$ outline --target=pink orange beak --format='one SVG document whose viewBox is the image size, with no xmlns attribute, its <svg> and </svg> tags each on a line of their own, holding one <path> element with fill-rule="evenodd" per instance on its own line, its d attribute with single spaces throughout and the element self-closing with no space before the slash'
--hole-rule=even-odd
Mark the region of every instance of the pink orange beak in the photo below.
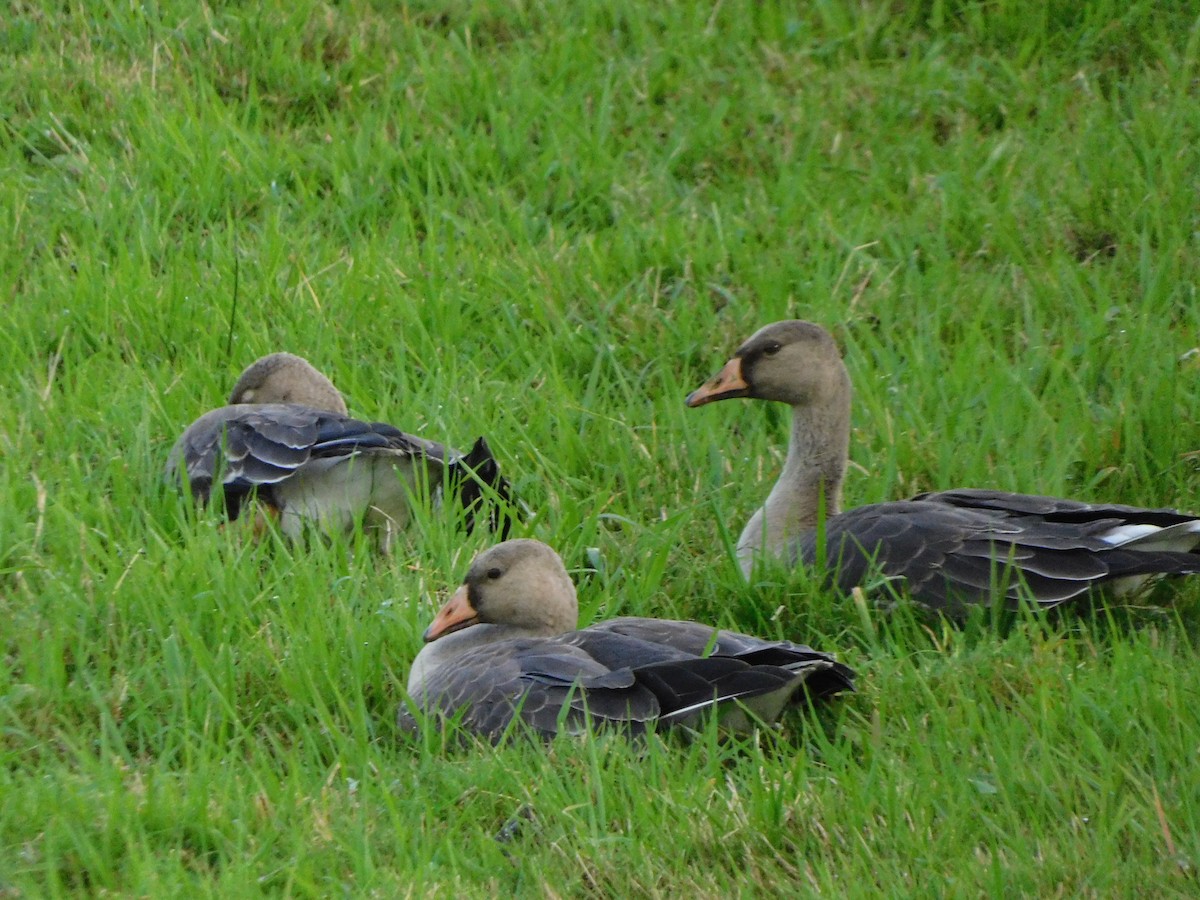
<svg viewBox="0 0 1200 900">
<path fill-rule="evenodd" d="M 719 400 L 749 396 L 750 386 L 743 377 L 741 357 L 734 357 L 728 361 L 717 374 L 687 397 L 686 406 L 693 408 Z"/>
<path fill-rule="evenodd" d="M 469 601 L 467 584 L 462 584 L 451 598 L 439 611 L 424 633 L 423 638 L 425 642 L 430 642 L 478 623 L 478 613 Z"/>
</svg>

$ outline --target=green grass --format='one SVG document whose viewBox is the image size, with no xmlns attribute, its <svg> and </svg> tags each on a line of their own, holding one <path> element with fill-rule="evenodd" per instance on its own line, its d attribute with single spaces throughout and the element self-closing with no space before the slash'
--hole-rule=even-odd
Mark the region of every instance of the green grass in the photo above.
<svg viewBox="0 0 1200 900">
<path fill-rule="evenodd" d="M 801 577 L 744 586 L 728 547 L 783 460 L 786 410 L 734 403 L 688 412 L 681 401 L 757 326 L 790 315 L 826 323 L 843 343 L 856 387 L 849 503 L 901 497 L 923 489 L 976 485 L 1199 510 L 1200 254 L 1200 3 L 1054 2 L 575 3 L 488 2 L 208 5 L 165 3 L 18 3 L 0 25 L 0 384 L 0 896 L 650 895 L 1195 895 L 1200 854 L 1199 585 L 1180 582 L 1133 610 L 1096 608 L 954 629 L 823 595 Z M 390 559 L 375 558 L 363 536 L 307 547 L 246 543 L 163 485 L 159 472 L 176 433 L 223 397 L 246 362 L 277 348 L 306 354 L 346 391 L 352 411 L 462 446 L 485 433 L 534 514 L 523 531 L 556 545 L 579 574 L 584 621 L 624 613 L 691 617 L 835 650 L 861 673 L 859 694 L 753 741 L 629 744 L 611 739 L 463 751 L 399 738 L 392 719 L 425 621 L 487 537 L 465 538 L 430 520 Z M 494 837 L 525 806 L 533 816 L 508 843 Z"/>
</svg>

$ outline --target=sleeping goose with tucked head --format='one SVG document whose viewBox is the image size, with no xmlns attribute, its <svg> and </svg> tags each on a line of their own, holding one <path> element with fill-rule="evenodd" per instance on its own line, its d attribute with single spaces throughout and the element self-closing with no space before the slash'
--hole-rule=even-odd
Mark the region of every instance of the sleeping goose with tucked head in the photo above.
<svg viewBox="0 0 1200 900">
<path fill-rule="evenodd" d="M 932 608 L 960 614 L 967 604 L 1003 599 L 1011 605 L 1026 597 L 1048 608 L 1103 586 L 1121 591 L 1160 574 L 1188 574 L 1200 571 L 1200 518 L 1167 509 L 1147 509 L 987 490 L 962 489 L 922 494 L 908 500 L 878 503 L 841 512 L 841 494 L 849 446 L 851 385 L 834 339 L 822 327 L 805 321 L 783 321 L 765 327 L 744 342 L 716 375 L 686 398 L 689 408 L 736 397 L 780 401 L 793 407 L 792 435 L 782 473 L 763 506 L 753 514 L 737 542 L 738 561 L 747 578 L 759 557 L 780 559 L 792 565 L 825 565 L 830 583 L 844 593 L 864 585 L 874 573 L 901 583 L 913 600 Z"/>
<path fill-rule="evenodd" d="M 436 503 L 448 488 L 463 507 L 468 531 L 481 504 L 490 503 L 490 527 L 507 532 L 510 491 L 485 440 L 480 437 L 467 455 L 387 425 L 350 418 L 343 397 L 326 376 L 301 357 L 288 353 L 275 353 L 257 360 L 240 375 L 226 406 L 210 411 L 191 424 L 175 443 L 166 465 L 169 479 L 185 480 L 196 499 L 206 503 L 218 478 L 228 517 L 236 520 L 248 500 L 257 498 L 289 537 L 298 537 L 309 523 L 318 522 L 325 528 L 349 531 L 359 522 L 382 531 L 384 546 L 409 522 L 413 497 L 428 496 Z"/>
<path fill-rule="evenodd" d="M 618 618 L 577 630 L 576 590 L 557 552 L 539 541 L 524 539 L 501 543 L 475 557 L 461 586 L 435 617 L 411 669 L 407 691 L 417 711 L 439 723 L 456 718 L 464 729 L 495 743 L 517 722 L 543 737 L 614 726 L 633 735 L 693 724 L 714 711 L 724 727 L 745 730 L 756 720 L 772 723 L 790 703 L 811 702 L 853 688 L 854 672 L 827 654 L 788 641 L 769 641 L 692 622 L 649 618 Z M 405 705 L 397 718 L 402 731 L 417 732 L 420 718 Z"/>
</svg>

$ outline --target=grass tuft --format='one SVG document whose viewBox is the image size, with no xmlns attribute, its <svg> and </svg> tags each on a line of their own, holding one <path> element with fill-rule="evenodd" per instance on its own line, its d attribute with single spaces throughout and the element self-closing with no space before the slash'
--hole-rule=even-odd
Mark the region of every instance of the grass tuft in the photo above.
<svg viewBox="0 0 1200 900">
<path fill-rule="evenodd" d="M 1192 896 L 1200 863 L 1200 801 L 1194 771 L 1200 586 L 1179 580 L 1126 607 L 1085 606 L 1045 616 L 979 614 L 961 628 L 823 592 L 812 574 L 772 572 L 748 587 L 733 562 L 732 541 L 783 462 L 787 411 L 742 403 L 689 412 L 682 399 L 762 323 L 797 315 L 831 326 L 856 384 L 849 504 L 968 485 L 1198 509 L 1196 94 L 1200 9 L 1195 3 L 962 0 L 718 4 L 431 2 L 250 7 L 167 3 L 15 5 L 0 27 L 0 276 L 8 295 L 0 310 L 0 618 L 0 896 L 240 894 L 331 895 L 1031 894 Z M 281 348 L 307 355 L 346 391 L 352 412 L 462 447 L 485 434 L 531 515 L 516 530 L 560 548 L 579 585 L 583 622 L 621 614 L 687 617 L 832 650 L 860 672 L 859 693 L 750 739 L 518 741 L 494 750 L 398 736 L 394 716 L 425 622 L 487 541 L 425 513 L 387 559 L 361 534 L 291 546 L 276 537 L 255 544 L 179 496 L 160 474 L 175 435 L 224 396 L 246 362 Z"/>
</svg>

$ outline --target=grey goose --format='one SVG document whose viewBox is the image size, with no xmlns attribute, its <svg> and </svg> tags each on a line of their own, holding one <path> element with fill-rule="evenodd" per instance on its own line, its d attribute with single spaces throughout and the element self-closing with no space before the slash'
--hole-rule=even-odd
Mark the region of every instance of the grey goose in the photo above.
<svg viewBox="0 0 1200 900">
<path fill-rule="evenodd" d="M 517 721 L 542 737 L 613 727 L 634 735 L 692 725 L 712 711 L 726 728 L 744 731 L 756 721 L 773 722 L 789 704 L 814 701 L 853 688 L 854 672 L 830 655 L 787 641 L 769 641 L 689 621 L 628 617 L 612 619 L 578 630 L 576 589 L 558 554 L 542 542 L 519 538 L 496 545 L 475 557 L 462 584 L 425 631 L 426 643 L 413 662 L 406 689 L 415 710 L 403 705 L 397 718 L 401 731 L 417 732 L 422 716 L 436 721 L 458 720 L 464 730 L 494 742 L 500 740 Z"/>
<path fill-rule="evenodd" d="M 482 504 L 489 503 L 488 525 L 505 535 L 512 522 L 505 511 L 512 496 L 487 443 L 481 436 L 465 455 L 436 442 L 405 433 L 388 424 L 362 421 L 349 416 L 343 397 L 328 378 L 300 356 L 279 351 L 259 359 L 242 372 L 229 397 L 229 404 L 202 415 L 183 432 L 170 453 L 166 467 L 169 479 L 185 482 L 198 501 L 207 502 L 217 481 L 229 519 L 237 519 L 250 499 L 256 499 L 277 520 L 284 535 L 297 538 L 309 523 L 319 522 L 324 528 L 350 530 L 359 522 L 382 532 L 385 548 L 411 518 L 411 499 L 426 493 L 437 502 L 447 486 L 465 510 L 465 524 L 469 531 Z"/>
<path fill-rule="evenodd" d="M 782 472 L 763 505 L 753 514 L 736 544 L 739 564 L 748 579 L 758 558 L 779 559 L 791 565 L 824 565 L 829 583 L 844 593 L 870 585 L 872 573 L 897 582 L 911 599 L 930 608 L 960 614 L 973 604 L 1001 601 L 1014 606 L 1022 596 L 1048 608 L 1103 586 L 1125 591 L 1155 575 L 1200 572 L 1200 518 L 1168 509 L 1152 509 L 981 489 L 959 489 L 921 494 L 910 499 L 872 504 L 842 511 L 841 502 L 850 435 L 851 383 L 835 341 L 823 327 L 795 319 L 767 325 L 745 341 L 717 374 L 686 398 L 689 408 L 735 397 L 779 401 L 792 407 L 792 433 Z"/>
</svg>

